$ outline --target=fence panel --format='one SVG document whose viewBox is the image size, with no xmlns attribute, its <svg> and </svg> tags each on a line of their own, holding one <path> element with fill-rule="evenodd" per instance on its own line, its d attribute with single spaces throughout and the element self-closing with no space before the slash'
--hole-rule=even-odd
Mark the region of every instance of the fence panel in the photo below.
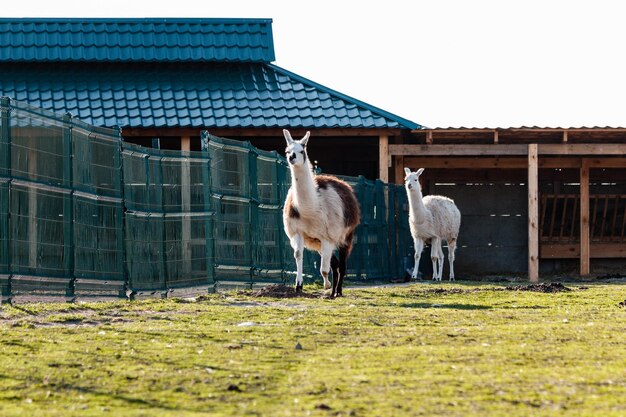
<svg viewBox="0 0 626 417">
<path fill-rule="evenodd" d="M 117 297 L 124 296 L 125 282 L 124 263 L 123 226 L 123 200 L 116 198 L 99 196 L 87 193 L 75 192 L 73 200 L 74 222 L 74 257 L 75 295 L 79 297 Z"/>
<path fill-rule="evenodd" d="M 214 238 L 215 274 L 221 285 L 252 285 L 255 268 L 253 241 L 255 234 L 253 228 L 258 225 L 252 222 L 257 217 L 258 200 L 253 202 L 251 192 L 251 184 L 257 184 L 257 171 L 250 168 L 252 164 L 256 165 L 250 144 L 209 135 L 210 140 L 208 146 L 211 162 L 211 191 L 215 211 Z"/>
<path fill-rule="evenodd" d="M 282 211 L 288 187 L 287 183 L 288 169 L 283 159 L 275 151 L 271 152 L 258 150 L 254 155 L 256 160 L 257 182 L 250 186 L 256 190 L 256 198 L 259 207 L 253 207 L 252 215 L 256 217 L 254 242 L 255 252 L 255 282 L 264 284 L 283 281 L 285 277 L 285 251 L 280 249 L 285 247 L 286 236 L 283 228 Z"/>
<path fill-rule="evenodd" d="M 213 230 L 213 214 L 210 201 L 205 194 L 210 192 L 210 184 L 204 184 L 209 180 L 210 160 L 207 152 L 182 152 L 143 148 L 125 144 L 123 154 L 125 203 L 128 210 L 126 214 L 126 242 L 129 288 L 142 295 L 159 292 L 162 296 L 192 292 L 205 292 L 214 284 L 213 269 L 213 236 L 207 232 Z"/>
<path fill-rule="evenodd" d="M 72 297 L 72 271 L 66 261 L 71 254 L 66 230 L 70 230 L 72 220 L 65 200 L 71 197 L 69 190 L 35 183 L 12 180 L 10 192 L 10 230 L 11 272 L 13 276 L 11 286 L 12 291 L 15 296 L 26 298 L 31 296 L 44 297 Z"/>
</svg>

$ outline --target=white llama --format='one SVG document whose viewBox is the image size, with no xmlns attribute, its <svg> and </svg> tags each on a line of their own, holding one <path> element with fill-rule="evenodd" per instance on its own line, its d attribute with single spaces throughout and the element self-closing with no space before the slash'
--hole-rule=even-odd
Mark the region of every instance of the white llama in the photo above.
<svg viewBox="0 0 626 417">
<path fill-rule="evenodd" d="M 331 298 L 342 296 L 342 286 L 347 268 L 347 261 L 352 247 L 354 232 L 360 221 L 360 213 L 358 203 L 351 187 L 345 182 L 335 177 L 327 175 L 315 175 L 305 149 L 310 136 L 310 131 L 300 140 L 294 140 L 288 130 L 283 130 L 287 144 L 286 155 L 290 167 L 292 183 L 287 195 L 283 212 L 284 227 L 293 249 L 297 267 L 296 292 L 301 292 L 303 284 L 303 249 L 316 250 L 321 256 L 321 265 L 320 269 L 324 282 L 324 289 L 331 289 L 331 284 L 328 277 L 331 266 L 333 272 Z M 336 248 L 339 252 L 339 260 L 333 253 Z"/>
<path fill-rule="evenodd" d="M 405 185 L 408 197 L 410 210 L 409 217 L 410 230 L 414 241 L 415 255 L 415 265 L 413 270 L 412 277 L 417 279 L 420 257 L 424 247 L 424 243 L 430 241 L 431 245 L 431 258 L 433 266 L 433 280 L 442 280 L 444 256 L 441 246 L 444 239 L 448 244 L 448 256 L 450 271 L 449 279 L 454 281 L 454 266 L 455 252 L 461 220 L 461 215 L 453 200 L 444 196 L 432 195 L 423 198 L 419 178 L 425 168 L 421 168 L 415 172 L 411 172 L 409 168 L 405 168 Z"/>
</svg>

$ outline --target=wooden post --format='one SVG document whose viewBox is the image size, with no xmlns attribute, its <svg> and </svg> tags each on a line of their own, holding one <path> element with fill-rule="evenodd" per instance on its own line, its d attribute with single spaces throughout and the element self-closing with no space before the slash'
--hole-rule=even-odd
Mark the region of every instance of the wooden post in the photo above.
<svg viewBox="0 0 626 417">
<path fill-rule="evenodd" d="M 389 165 L 389 150 L 388 135 L 381 135 L 379 138 L 379 177 L 381 181 L 387 183 L 389 179 L 388 175 Z"/>
<path fill-rule="evenodd" d="M 528 236 L 528 277 L 531 282 L 537 282 L 539 277 L 539 264 L 538 260 L 539 246 L 538 217 L 539 219 L 538 196 L 538 144 L 529 144 L 528 147 Z"/>
<path fill-rule="evenodd" d="M 182 273 L 187 276 L 191 273 L 191 255 L 192 251 L 191 244 L 191 220 L 190 216 L 191 206 L 190 173 L 190 164 L 188 155 L 183 154 L 181 160 L 181 211 L 183 212 L 181 228 L 182 254 Z M 181 139 L 181 151 L 186 152 L 190 151 L 190 136 L 183 136 Z"/>
<path fill-rule="evenodd" d="M 403 184 L 404 180 L 404 157 L 402 156 L 394 156 L 394 182 L 399 185 Z"/>
<path fill-rule="evenodd" d="M 590 275 L 590 245 L 589 222 L 589 160 L 583 157 L 580 172 L 580 276 Z"/>
</svg>

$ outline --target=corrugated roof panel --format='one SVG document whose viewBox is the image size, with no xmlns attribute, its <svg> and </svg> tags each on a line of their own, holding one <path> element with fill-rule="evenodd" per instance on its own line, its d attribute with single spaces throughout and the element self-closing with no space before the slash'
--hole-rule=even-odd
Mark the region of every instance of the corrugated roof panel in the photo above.
<svg viewBox="0 0 626 417">
<path fill-rule="evenodd" d="M 301 78 L 292 78 L 290 73 L 270 64 L 236 63 L 197 63 L 161 64 L 157 67 L 148 63 L 63 63 L 52 66 L 43 64 L 14 64 L 2 64 L 3 75 L 0 79 L 0 94 L 44 108 L 71 112 L 88 123 L 109 127 L 226 127 L 284 127 L 365 128 L 370 127 L 415 129 L 421 126 Z M 307 94 L 293 94 L 297 90 Z"/>
<path fill-rule="evenodd" d="M 271 62 L 275 59 L 271 25 L 272 19 L 158 19 L 148 18 L 144 19 L 40 18 L 1 18 L 0 23 L 0 60 L 6 62 L 19 61 L 183 61 Z"/>
</svg>

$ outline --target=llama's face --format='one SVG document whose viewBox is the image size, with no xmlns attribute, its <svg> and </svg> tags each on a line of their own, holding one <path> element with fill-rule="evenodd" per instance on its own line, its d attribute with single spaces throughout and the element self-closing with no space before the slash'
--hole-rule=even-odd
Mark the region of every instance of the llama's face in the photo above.
<svg viewBox="0 0 626 417">
<path fill-rule="evenodd" d="M 285 151 L 286 157 L 289 163 L 294 166 L 298 166 L 304 164 L 307 158 L 306 147 L 302 145 L 299 141 L 295 141 L 290 145 L 288 145 Z"/>
<path fill-rule="evenodd" d="M 300 140 L 293 140 L 290 134 L 287 130 L 283 130 L 287 143 L 287 147 L 285 151 L 286 157 L 290 165 L 295 166 L 300 166 L 306 163 L 307 159 L 306 145 L 307 145 L 310 134 L 308 131 L 305 136 Z"/>
<path fill-rule="evenodd" d="M 415 191 L 413 192 L 421 191 L 421 185 L 420 187 L 419 177 L 422 173 L 424 169 L 422 168 L 415 172 L 411 172 L 409 168 L 405 168 L 405 186 L 408 192 Z"/>
</svg>

